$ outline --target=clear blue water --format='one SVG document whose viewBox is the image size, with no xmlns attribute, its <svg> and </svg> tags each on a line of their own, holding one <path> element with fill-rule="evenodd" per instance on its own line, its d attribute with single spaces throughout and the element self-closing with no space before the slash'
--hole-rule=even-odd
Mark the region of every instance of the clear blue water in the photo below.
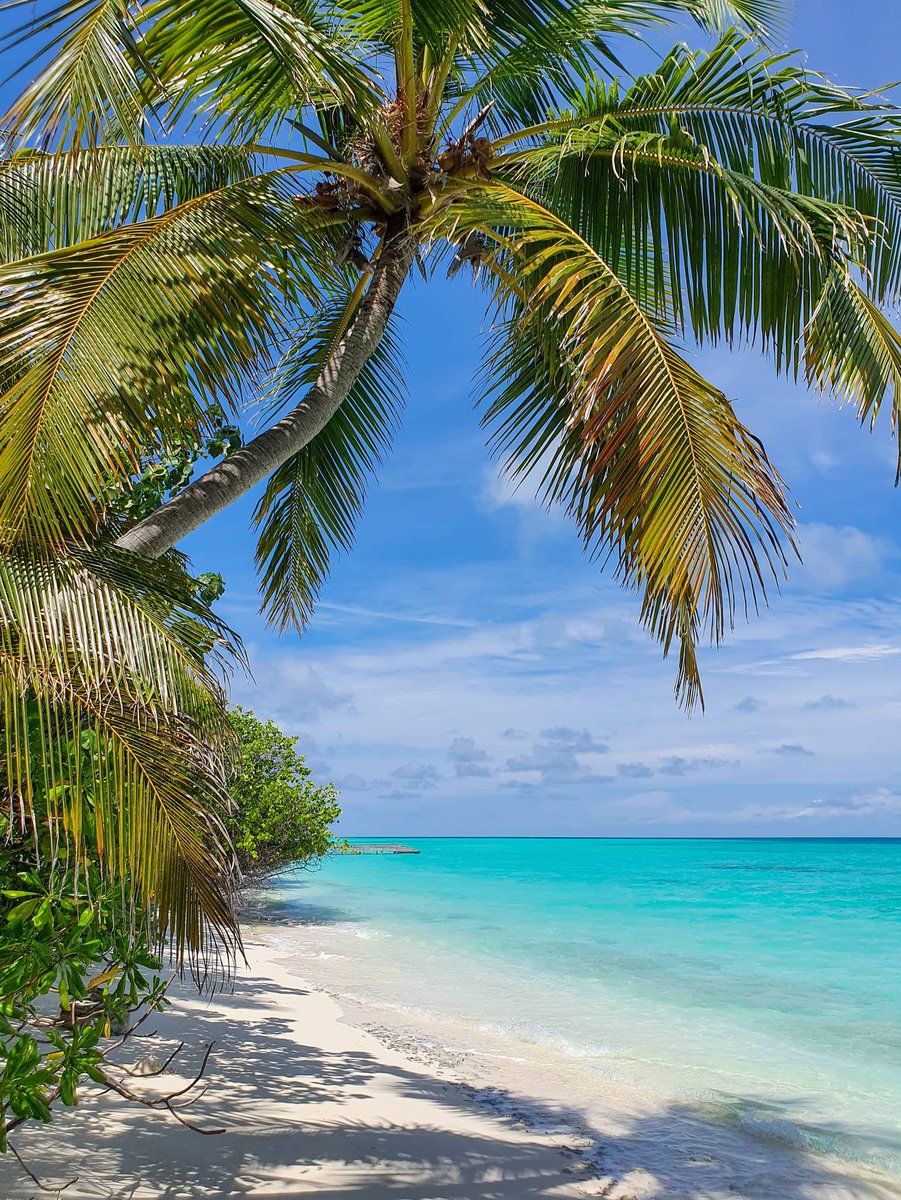
<svg viewBox="0 0 901 1200">
<path fill-rule="evenodd" d="M 407 842 L 422 852 L 416 856 L 343 856 L 281 884 L 277 892 L 291 919 L 304 923 L 318 957 L 333 952 L 363 998 L 450 1017 L 582 1060 L 599 1073 L 719 1105 L 721 1119 L 754 1122 L 823 1149 L 901 1173 L 901 841 L 852 840 L 424 839 Z"/>
</svg>

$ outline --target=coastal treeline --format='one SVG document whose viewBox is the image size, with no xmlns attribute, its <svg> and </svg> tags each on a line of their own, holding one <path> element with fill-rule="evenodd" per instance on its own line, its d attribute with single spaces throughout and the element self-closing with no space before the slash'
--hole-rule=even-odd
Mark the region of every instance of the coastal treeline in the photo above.
<svg viewBox="0 0 901 1200">
<path fill-rule="evenodd" d="M 216 576 L 194 576 L 177 543 L 254 487 L 263 487 L 253 514 L 264 611 L 275 629 L 304 629 L 336 553 L 349 549 L 371 477 L 389 450 L 406 394 L 397 302 L 408 277 L 450 279 L 481 291 L 491 317 L 478 395 L 490 445 L 507 472 L 571 515 L 585 544 L 639 597 L 642 623 L 677 660 L 676 693 L 689 708 L 702 700 L 696 648 L 759 603 L 790 557 L 792 518 L 778 471 L 723 392 L 689 360 L 682 345 L 754 343 L 778 370 L 850 403 L 866 425 L 899 406 L 901 338 L 884 313 L 901 297 L 901 120 L 886 93 L 845 91 L 773 46 L 786 13 L 780 0 L 339 0 L 87 0 L 22 6 L 23 26 L 2 39 L 4 61 L 20 62 L 24 89 L 0 122 L 0 717 L 3 734 L 2 1094 L 7 1124 L 47 1114 L 53 1097 L 69 1102 L 136 1005 L 157 1002 L 163 961 L 208 986 L 228 977 L 240 948 L 236 906 L 242 870 L 267 871 L 293 852 L 321 854 L 335 797 L 318 795 L 272 729 L 228 710 L 228 675 L 245 664 L 240 641 L 215 612 Z M 646 75 L 622 70 L 633 39 L 690 18 L 707 49 L 677 45 Z M 237 757 L 246 784 L 230 783 Z"/>
<path fill-rule="evenodd" d="M 233 805 L 225 818 L 225 824 L 244 883 L 258 883 L 290 864 L 310 864 L 335 849 L 344 849 L 344 842 L 335 838 L 332 827 L 340 815 L 337 789 L 331 784 L 319 785 L 312 780 L 312 772 L 296 748 L 297 739 L 287 735 L 271 720 L 262 721 L 251 712 L 239 707 L 229 712 L 229 722 L 237 741 L 236 771 L 229 790 Z"/>
</svg>

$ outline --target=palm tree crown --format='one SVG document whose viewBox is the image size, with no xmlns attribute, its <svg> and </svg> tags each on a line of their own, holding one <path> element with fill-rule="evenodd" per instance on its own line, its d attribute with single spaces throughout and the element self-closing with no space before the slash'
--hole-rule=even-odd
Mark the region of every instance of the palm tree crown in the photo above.
<svg viewBox="0 0 901 1200">
<path fill-rule="evenodd" d="M 265 602 L 278 625 L 306 621 L 333 547 L 348 545 L 368 474 L 386 449 L 403 390 L 390 314 L 408 271 L 471 268 L 494 313 L 481 394 L 493 445 L 513 474 L 539 474 L 542 496 L 571 510 L 590 549 L 611 556 L 622 580 L 642 592 L 644 619 L 665 645 L 681 645 L 680 685 L 690 702 L 699 695 L 693 644 L 704 629 L 718 639 L 739 605 L 753 606 L 782 558 L 791 520 L 778 476 L 723 394 L 689 363 L 676 343 L 749 340 L 812 385 L 851 399 L 870 421 L 887 395 L 896 401 L 901 345 L 883 311 L 901 280 L 901 155 L 898 118 L 879 95 L 848 95 L 794 61 L 761 50 L 781 7 L 765 0 L 446 1 L 162 0 L 140 9 L 124 0 L 65 3 L 22 34 L 52 40 L 55 51 L 7 116 L 14 143 L 0 176 L 5 252 L 0 527 L 6 545 L 93 538 L 112 482 L 134 473 L 139 451 L 171 448 L 243 403 L 249 381 L 276 356 L 263 394 L 270 427 L 121 539 L 122 546 L 155 557 L 252 485 L 270 480 L 257 510 Z M 612 39 L 687 12 L 708 29 L 731 26 L 704 55 L 677 46 L 652 73 L 623 84 L 611 77 Z M 172 133 L 201 128 L 199 145 L 179 144 Z"/>
</svg>

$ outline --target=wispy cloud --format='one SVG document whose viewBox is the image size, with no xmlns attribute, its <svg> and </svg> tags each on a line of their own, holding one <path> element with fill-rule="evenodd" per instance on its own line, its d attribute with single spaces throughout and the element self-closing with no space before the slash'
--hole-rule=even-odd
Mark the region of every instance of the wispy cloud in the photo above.
<svg viewBox="0 0 901 1200">
<path fill-rule="evenodd" d="M 380 611 L 357 606 L 339 604 L 323 601 L 318 604 L 319 611 L 339 613 L 368 620 L 386 621 L 404 624 L 417 624 L 469 628 L 475 627 L 476 622 L 472 619 L 465 619 L 435 614 L 414 613 L 401 611 Z"/>
<path fill-rule="evenodd" d="M 345 786 L 346 830 L 375 833 L 380 814 L 393 814 L 406 832 L 535 832 L 570 829 L 579 833 L 665 830 L 675 824 L 714 833 L 717 829 L 770 832 L 814 821 L 821 832 L 893 821 L 890 803 L 847 819 L 842 803 L 828 800 L 837 787 L 844 795 L 878 795 L 899 780 L 893 748 L 901 698 L 884 666 L 895 646 L 885 632 L 901 626 L 901 604 L 823 606 L 819 601 L 796 598 L 754 636 L 731 641 L 714 657 L 706 653 L 708 712 L 688 721 L 671 700 L 669 669 L 650 642 L 635 632 L 635 612 L 611 591 L 562 590 L 554 604 L 538 591 L 531 612 L 522 619 L 434 629 L 425 635 L 399 633 L 387 643 L 255 651 L 257 677 L 263 682 L 241 697 L 295 732 L 309 728 L 319 745 L 309 754 L 312 765 L 325 764 Z M 741 669 L 768 661 L 794 664 L 794 674 L 758 676 L 752 697 L 742 687 Z M 666 781 L 666 789 L 636 792 L 635 783 Z M 517 601 L 528 614 L 530 594 L 520 588 Z M 815 807 L 817 816 L 791 817 Z M 435 611 L 423 594 L 423 612 Z"/>
<path fill-rule="evenodd" d="M 901 646 L 890 643 L 872 643 L 855 646 L 830 646 L 793 653 L 786 656 L 790 661 L 822 660 L 860 662 L 890 657 L 901 653 Z"/>
</svg>

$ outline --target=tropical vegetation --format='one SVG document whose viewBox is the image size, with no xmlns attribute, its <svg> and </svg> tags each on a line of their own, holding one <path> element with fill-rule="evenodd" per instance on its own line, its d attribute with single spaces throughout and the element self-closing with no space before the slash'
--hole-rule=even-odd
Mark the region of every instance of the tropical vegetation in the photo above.
<svg viewBox="0 0 901 1200">
<path fill-rule="evenodd" d="M 131 868 L 125 867 L 117 880 L 104 871 L 101 854 L 108 818 L 101 801 L 104 742 L 97 732 L 82 727 L 77 735 L 53 747 L 34 784 L 35 823 L 28 831 L 4 812 L 0 824 L 0 1153 L 10 1148 L 9 1135 L 27 1121 L 50 1122 L 55 1104 L 77 1105 L 80 1085 L 86 1078 L 146 1104 L 148 1097 L 134 1094 L 120 1053 L 149 1015 L 165 1007 L 174 972 L 165 969 L 158 924 L 165 918 Z M 234 865 L 244 886 L 289 865 L 305 867 L 340 845 L 329 829 L 340 813 L 333 785 L 316 786 L 294 742 L 274 725 L 239 707 L 226 715 L 233 744 L 227 785 L 229 804 L 221 810 L 222 830 L 234 847 Z M 79 797 L 70 796 L 68 814 L 79 813 L 81 848 L 76 852 L 72 823 L 55 821 L 49 795 L 62 759 L 69 781 L 78 780 Z M 157 1091 L 149 1097 L 150 1107 L 166 1108 L 176 1119 L 188 1123 L 178 1104 Z M 40 739 L 38 705 L 32 704 L 31 738 Z"/>
<path fill-rule="evenodd" d="M 229 713 L 229 722 L 237 741 L 238 753 L 229 787 L 232 804 L 225 820 L 243 879 L 254 884 L 288 866 L 305 867 L 344 845 L 331 831 L 340 814 L 335 785 L 320 785 L 313 782 L 311 770 L 296 748 L 297 738 L 284 734 L 272 720 L 262 720 L 240 706 Z"/>
</svg>

